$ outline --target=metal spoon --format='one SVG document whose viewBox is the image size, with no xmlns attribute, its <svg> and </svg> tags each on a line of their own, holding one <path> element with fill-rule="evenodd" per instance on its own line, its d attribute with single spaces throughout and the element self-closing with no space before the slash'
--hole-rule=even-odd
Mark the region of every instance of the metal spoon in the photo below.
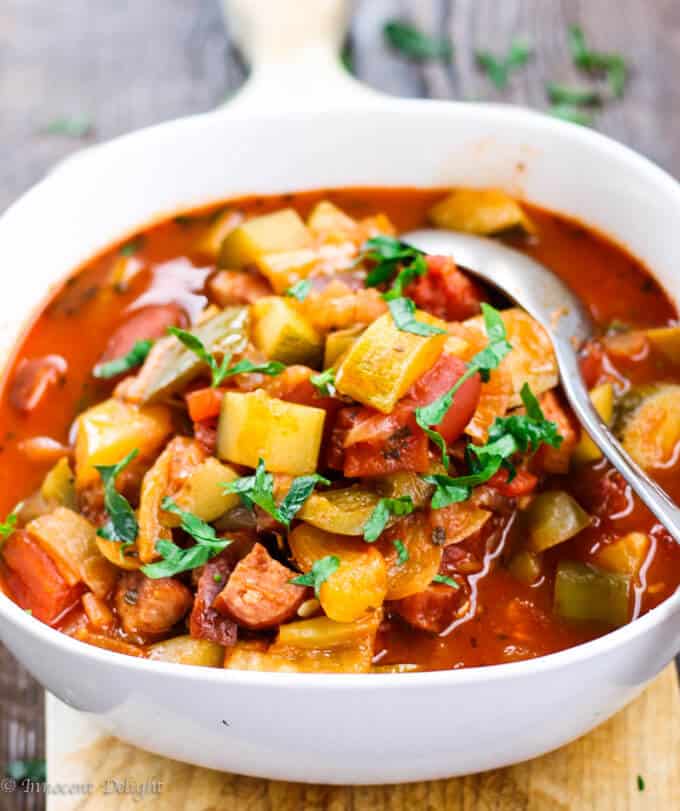
<svg viewBox="0 0 680 811">
<path fill-rule="evenodd" d="M 633 490 L 676 540 L 680 543 L 680 509 L 625 451 L 593 406 L 581 376 L 576 351 L 593 333 L 591 320 L 578 299 L 558 277 L 545 267 L 521 253 L 491 239 L 449 231 L 424 229 L 402 235 L 402 240 L 427 253 L 452 256 L 458 264 L 507 295 L 542 325 L 552 340 L 561 377 L 561 385 L 576 416 L 603 454 L 626 480 Z"/>
</svg>

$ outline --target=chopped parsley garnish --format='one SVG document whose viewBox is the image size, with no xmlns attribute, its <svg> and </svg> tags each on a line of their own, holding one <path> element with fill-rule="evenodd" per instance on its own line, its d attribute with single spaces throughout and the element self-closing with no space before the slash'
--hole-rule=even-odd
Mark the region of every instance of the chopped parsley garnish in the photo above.
<svg viewBox="0 0 680 811">
<path fill-rule="evenodd" d="M 393 544 L 397 552 L 397 564 L 400 566 L 404 565 L 409 559 L 409 554 L 408 550 L 401 539 L 393 540 Z"/>
<path fill-rule="evenodd" d="M 153 579 L 168 577 L 202 566 L 232 543 L 230 539 L 218 538 L 214 528 L 194 514 L 183 510 L 169 497 L 165 497 L 161 504 L 161 509 L 181 517 L 181 528 L 197 542 L 194 546 L 184 549 L 167 540 L 159 540 L 156 544 L 156 549 L 162 556 L 162 560 L 142 567 L 142 573 Z M 215 575 L 215 583 L 221 582 L 221 575 L 219 581 Z"/>
<path fill-rule="evenodd" d="M 321 585 L 337 570 L 340 564 L 340 559 L 334 555 L 330 555 L 314 562 L 310 572 L 293 578 L 289 582 L 296 585 L 313 587 L 317 598 L 318 598 Z"/>
<path fill-rule="evenodd" d="M 548 82 L 546 85 L 546 91 L 549 99 L 555 105 L 598 105 L 603 101 L 600 93 L 596 88 L 567 86 L 556 82 Z"/>
<path fill-rule="evenodd" d="M 383 26 L 383 34 L 388 45 L 406 57 L 416 61 L 437 60 L 447 63 L 451 61 L 454 49 L 448 38 L 432 36 L 424 33 L 410 23 L 400 20 L 390 20 Z"/>
<path fill-rule="evenodd" d="M 66 116 L 54 119 L 45 126 L 44 131 L 46 134 L 63 136 L 76 139 L 84 138 L 92 132 L 93 128 L 93 123 L 92 119 L 84 115 L 78 116 Z"/>
<path fill-rule="evenodd" d="M 104 506 L 108 516 L 106 524 L 97 530 L 97 535 L 108 540 L 130 544 L 134 543 L 138 534 L 138 523 L 134 512 L 128 500 L 116 490 L 115 484 L 117 476 L 136 458 L 139 453 L 138 449 L 134 449 L 126 457 L 116 464 L 111 466 L 95 465 L 95 469 L 99 472 L 104 486 Z"/>
<path fill-rule="evenodd" d="M 449 461 L 444 438 L 434 429 L 444 418 L 452 404 L 455 396 L 464 383 L 478 373 L 484 381 L 488 381 L 490 371 L 496 368 L 512 348 L 507 340 L 505 326 L 500 313 L 490 305 L 483 303 L 481 304 L 488 341 L 487 346 L 473 357 L 468 364 L 467 370 L 449 390 L 432 402 L 415 410 L 416 422 L 425 432 L 441 451 L 444 464 L 448 467 Z"/>
<path fill-rule="evenodd" d="M 477 51 L 475 55 L 477 63 L 486 73 L 490 81 L 500 90 L 504 89 L 507 85 L 511 72 L 525 65 L 528 61 L 532 54 L 532 48 L 526 40 L 521 38 L 514 38 L 507 53 L 502 59 L 487 51 Z"/>
<path fill-rule="evenodd" d="M 412 513 L 414 509 L 414 505 L 410 496 L 401 496 L 396 498 L 381 498 L 364 526 L 364 541 L 371 543 L 377 540 L 384 530 L 391 516 L 404 516 Z"/>
<path fill-rule="evenodd" d="M 15 760 L 8 763 L 5 770 L 5 776 L 19 783 L 25 781 L 36 783 L 44 783 L 46 780 L 46 761 L 43 759 L 28 759 L 24 760 Z"/>
<path fill-rule="evenodd" d="M 273 492 L 273 478 L 271 474 L 266 472 L 263 459 L 259 459 L 255 475 L 241 478 L 224 484 L 224 493 L 236 493 L 247 507 L 252 509 L 255 504 L 288 528 L 291 522 L 307 500 L 317 484 L 330 484 L 329 480 L 317 474 L 298 477 L 294 479 L 288 492 L 279 505 L 276 504 Z"/>
<path fill-rule="evenodd" d="M 213 576 L 213 581 L 218 584 L 222 582 L 224 579 L 223 575 L 218 572 L 216 572 Z"/>
<path fill-rule="evenodd" d="M 18 519 L 18 515 L 16 510 L 7 516 L 4 522 L 0 522 L 0 540 L 5 540 L 13 533 L 16 527 Z"/>
<path fill-rule="evenodd" d="M 589 112 L 581 109 L 573 105 L 567 104 L 553 104 L 548 109 L 548 113 L 552 116 L 568 122 L 583 126 L 592 126 L 595 120 L 593 115 Z"/>
<path fill-rule="evenodd" d="M 144 242 L 144 235 L 140 235 L 126 242 L 119 250 L 119 255 L 126 257 L 132 256 L 139 250 L 140 250 Z"/>
<path fill-rule="evenodd" d="M 212 376 L 212 387 L 218 387 L 227 378 L 238 374 L 249 373 L 260 373 L 268 375 L 278 375 L 286 368 L 284 363 L 276 361 L 271 361 L 261 364 L 256 364 L 245 358 L 230 367 L 232 353 L 225 353 L 221 363 L 217 361 L 216 357 L 206 348 L 202 340 L 192 333 L 177 327 L 169 327 L 168 332 L 174 336 L 210 368 Z"/>
<path fill-rule="evenodd" d="M 447 585 L 452 588 L 456 589 L 460 588 L 459 584 L 453 579 L 445 575 L 438 574 L 433 577 L 433 582 Z"/>
<path fill-rule="evenodd" d="M 535 452 L 542 443 L 558 448 L 563 440 L 555 423 L 545 419 L 539 404 L 526 382 L 521 391 L 521 397 L 526 409 L 526 414 L 497 418 L 490 430 L 487 443 L 481 446 L 468 444 L 468 460 L 472 472 L 466 476 L 452 477 L 444 474 L 424 475 L 423 480 L 436 487 L 431 503 L 432 509 L 440 509 L 454 503 L 465 501 L 470 497 L 472 488 L 488 481 L 503 466 L 509 469 L 512 476 L 514 469 L 510 460 L 516 452 Z"/>
<path fill-rule="evenodd" d="M 347 72 L 353 75 L 355 74 L 353 49 L 351 43 L 347 42 L 342 49 L 340 59 L 341 63 Z"/>
<path fill-rule="evenodd" d="M 294 298 L 301 302 L 305 300 L 311 291 L 312 283 L 310 279 L 305 279 L 299 281 L 286 289 L 284 295 L 290 297 Z"/>
<path fill-rule="evenodd" d="M 638 791 L 642 792 L 643 791 L 645 790 L 645 782 L 644 778 L 640 775 L 638 775 L 637 778 L 637 785 Z"/>
<path fill-rule="evenodd" d="M 568 42 L 574 64 L 583 70 L 591 73 L 601 71 L 605 71 L 612 94 L 619 99 L 624 91 L 628 73 L 628 69 L 624 57 L 617 53 L 607 53 L 591 50 L 587 45 L 583 31 L 579 26 L 574 25 L 569 27 L 568 36 Z"/>
<path fill-rule="evenodd" d="M 335 382 L 335 369 L 329 368 L 323 372 L 310 377 L 310 381 L 320 395 L 324 397 L 331 397 L 336 393 Z"/>
<path fill-rule="evenodd" d="M 94 377 L 100 379 L 108 379 L 113 378 L 134 368 L 142 364 L 149 353 L 153 344 L 152 340 L 137 340 L 129 352 L 122 356 L 108 362 L 97 365 L 93 372 Z"/>
<path fill-rule="evenodd" d="M 400 297 L 388 301 L 388 307 L 394 322 L 399 330 L 407 332 L 424 337 L 430 337 L 436 334 L 445 334 L 446 330 L 417 320 L 415 317 L 416 307 L 414 302 L 408 298 Z"/>
<path fill-rule="evenodd" d="M 405 288 L 417 278 L 425 274 L 428 270 L 424 253 L 418 249 L 406 243 L 389 236 L 376 236 L 366 241 L 362 247 L 361 261 L 370 260 L 377 263 L 367 274 L 365 283 L 367 287 L 373 287 L 387 282 L 393 279 L 391 288 L 383 294 L 383 298 L 388 301 L 403 297 Z M 395 279 L 393 278 L 398 266 L 402 267 Z"/>
</svg>

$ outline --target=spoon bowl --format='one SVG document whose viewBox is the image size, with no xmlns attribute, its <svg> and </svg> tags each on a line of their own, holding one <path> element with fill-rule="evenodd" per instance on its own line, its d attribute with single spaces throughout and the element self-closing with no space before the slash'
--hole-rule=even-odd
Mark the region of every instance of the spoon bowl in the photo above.
<svg viewBox="0 0 680 811">
<path fill-rule="evenodd" d="M 471 274 L 493 286 L 525 310 L 545 329 L 553 344 L 564 392 L 576 416 L 603 454 L 625 479 L 632 489 L 675 539 L 680 543 L 680 509 L 627 453 L 593 406 L 580 372 L 577 351 L 593 333 L 593 326 L 589 316 L 574 293 L 549 269 L 518 251 L 491 239 L 457 232 L 431 229 L 422 229 L 402 235 L 404 241 L 429 254 L 450 255 Z"/>
</svg>

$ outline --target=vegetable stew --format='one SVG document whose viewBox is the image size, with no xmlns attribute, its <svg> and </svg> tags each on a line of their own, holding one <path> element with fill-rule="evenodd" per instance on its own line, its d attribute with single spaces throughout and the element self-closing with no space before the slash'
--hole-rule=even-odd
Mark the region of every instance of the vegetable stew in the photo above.
<svg viewBox="0 0 680 811">
<path fill-rule="evenodd" d="M 680 332 L 675 309 L 650 274 L 623 249 L 581 224 L 517 201 L 499 190 L 352 189 L 240 200 L 170 218 L 98 256 L 66 281 L 29 328 L 2 381 L 0 467 L 0 589 L 38 620 L 86 643 L 131 656 L 210 667 L 299 672 L 406 672 L 498 664 L 545 655 L 594 639 L 654 608 L 680 585 L 680 551 L 582 431 L 564 399 L 549 338 L 531 317 L 481 285 L 450 257 L 425 255 L 399 239 L 399 233 L 427 224 L 499 238 L 546 264 L 575 290 L 593 315 L 599 334 L 581 349 L 582 370 L 595 406 L 629 451 L 676 499 L 680 498 Z"/>
</svg>

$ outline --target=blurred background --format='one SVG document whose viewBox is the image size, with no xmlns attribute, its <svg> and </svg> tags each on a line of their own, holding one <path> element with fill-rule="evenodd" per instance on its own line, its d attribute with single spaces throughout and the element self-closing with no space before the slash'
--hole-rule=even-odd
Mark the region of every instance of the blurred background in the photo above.
<svg viewBox="0 0 680 811">
<path fill-rule="evenodd" d="M 504 102 L 525 105 L 596 128 L 632 146 L 680 177 L 680 82 L 680 2 L 672 0 L 358 0 L 343 55 L 347 69 L 373 87 L 395 95 Z M 234 94 L 247 77 L 247 68 L 230 40 L 216 0 L 0 0 L 0 211 L 38 180 L 57 162 L 79 149 L 150 124 L 215 108 Z M 0 766 L 14 760 L 44 757 L 43 692 L 0 646 Z M 610 60 L 592 71 L 579 64 L 579 32 L 569 26 L 580 26 L 583 42 Z M 0 800 L 0 810 L 19 808 L 41 808 L 41 798 L 17 794 Z"/>
</svg>

